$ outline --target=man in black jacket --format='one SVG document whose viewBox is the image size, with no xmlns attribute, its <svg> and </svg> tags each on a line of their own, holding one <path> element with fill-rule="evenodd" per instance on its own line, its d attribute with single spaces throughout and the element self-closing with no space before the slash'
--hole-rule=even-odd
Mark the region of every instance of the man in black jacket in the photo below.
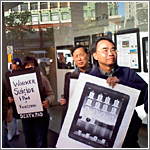
<svg viewBox="0 0 150 150">
<path fill-rule="evenodd" d="M 141 91 L 136 106 L 141 105 L 144 103 L 144 98 L 146 94 L 146 92 L 145 92 L 148 86 L 147 84 L 138 74 L 128 67 L 121 67 L 117 65 L 117 55 L 115 43 L 110 39 L 108 38 L 102 37 L 99 39 L 91 45 L 91 49 L 90 50 L 93 55 L 93 57 L 98 61 L 98 65 L 100 66 L 96 66 L 94 71 L 90 73 L 91 75 L 96 76 L 100 78 L 106 79 L 106 81 L 109 85 L 110 86 L 114 87 L 116 83 L 117 83 L 137 89 Z M 138 116 L 137 112 L 134 109 L 134 113 L 131 120 L 125 139 L 122 146 L 124 148 L 138 148 L 140 147 L 137 141 L 138 141 L 138 133 L 142 123 L 142 121 Z"/>
</svg>

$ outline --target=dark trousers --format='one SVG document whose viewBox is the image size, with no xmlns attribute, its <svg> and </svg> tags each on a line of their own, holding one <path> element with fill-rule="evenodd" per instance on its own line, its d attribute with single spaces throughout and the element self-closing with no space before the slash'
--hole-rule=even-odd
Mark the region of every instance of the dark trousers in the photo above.
<svg viewBox="0 0 150 150">
<path fill-rule="evenodd" d="M 24 132 L 25 137 L 25 141 L 27 148 L 47 148 L 47 138 L 49 122 L 49 115 L 46 117 L 32 118 L 22 119 L 23 130 Z"/>
<path fill-rule="evenodd" d="M 140 148 L 139 144 L 138 143 L 138 135 L 140 127 L 141 127 L 142 121 L 138 116 L 137 112 L 135 110 L 129 126 L 125 139 L 123 143 L 122 148 Z"/>
</svg>

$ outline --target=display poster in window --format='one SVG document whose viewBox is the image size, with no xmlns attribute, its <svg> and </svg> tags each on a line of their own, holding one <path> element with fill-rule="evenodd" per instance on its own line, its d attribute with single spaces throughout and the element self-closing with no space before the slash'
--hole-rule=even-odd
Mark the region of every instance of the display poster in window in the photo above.
<svg viewBox="0 0 150 150">
<path fill-rule="evenodd" d="M 6 73 L 7 87 L 9 88 L 8 91 L 8 95 L 12 97 L 15 103 L 18 115 L 19 114 L 20 114 L 20 118 L 29 118 L 42 117 L 43 115 L 43 109 L 42 102 L 43 98 L 40 93 L 39 82 L 41 87 L 42 85 L 40 76 L 40 72 L 39 75 L 38 79 L 37 77 L 37 73 L 35 71 L 31 71 L 33 70 L 29 68 L 27 69 L 23 69 L 10 72 L 10 71 Z"/>
<path fill-rule="evenodd" d="M 140 43 L 138 39 L 138 32 L 136 30 L 132 32 L 132 29 L 129 33 L 128 30 L 126 33 L 124 30 L 124 33 L 116 33 L 115 35 L 116 41 L 114 41 L 118 44 L 116 45 L 117 47 L 117 63 L 119 66 L 123 66 L 130 67 L 132 69 L 136 71 L 141 71 L 140 58 L 140 45 L 139 45 Z"/>
<path fill-rule="evenodd" d="M 70 104 L 61 130 L 56 146 L 58 148 L 121 148 L 129 126 L 133 113 L 140 91 L 120 84 L 116 84 L 114 88 L 111 88 L 106 82 L 106 80 L 89 75 L 88 74 L 80 73 L 79 77 L 76 83 L 72 83 L 75 85 L 74 91 L 72 95 L 70 100 Z"/>
</svg>

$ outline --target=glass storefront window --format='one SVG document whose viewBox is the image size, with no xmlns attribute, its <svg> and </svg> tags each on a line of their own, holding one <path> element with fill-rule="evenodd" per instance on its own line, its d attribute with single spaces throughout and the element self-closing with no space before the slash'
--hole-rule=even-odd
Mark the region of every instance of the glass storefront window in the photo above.
<svg viewBox="0 0 150 150">
<path fill-rule="evenodd" d="M 55 49 L 60 46 L 69 45 L 75 46 L 80 42 L 85 45 L 89 48 L 92 43 L 98 38 L 102 36 L 108 36 L 114 40 L 114 34 L 122 31 L 126 32 L 126 31 L 138 28 L 140 37 L 140 51 L 142 50 L 141 46 L 143 41 L 141 39 L 148 36 L 148 2 L 97 2 L 99 1 L 93 2 L 67 2 L 31 2 L 20 4 L 21 8 L 21 11 L 28 9 L 28 5 L 30 6 L 30 10 L 38 10 L 38 5 L 39 3 L 41 11 L 31 11 L 32 19 L 28 21 L 28 26 L 32 20 L 34 24 L 33 28 L 38 31 L 38 22 L 43 21 L 40 24 L 42 31 L 41 33 L 38 32 L 32 35 L 36 36 L 29 36 L 34 38 L 32 38 L 32 45 L 29 37 L 29 40 L 27 35 L 21 38 L 25 39 L 24 47 L 20 47 L 23 48 L 29 46 L 34 46 L 41 51 L 42 48 Z M 9 43 L 18 43 L 17 39 L 8 39 Z M 5 14 L 7 17 L 10 13 L 8 10 Z M 141 70 L 143 70 L 143 62 L 139 62 L 141 63 Z M 50 5 L 50 11 L 41 9 L 47 9 Z M 53 56 L 49 53 L 46 54 L 50 57 Z M 90 62 L 94 63 L 92 56 Z M 85 41 L 85 37 L 89 37 L 87 41 Z M 17 50 L 17 44 L 13 44 Z M 20 8 L 17 5 L 16 8 Z M 143 53 L 141 51 L 141 56 Z M 9 37 L 7 34 L 7 38 Z M 15 58 L 16 52 L 14 56 Z M 143 61 L 143 59 L 140 60 Z"/>
<path fill-rule="evenodd" d="M 22 61 L 25 56 L 31 55 L 36 58 L 40 58 L 43 63 L 46 70 L 46 75 L 50 82 L 54 91 L 57 101 L 61 99 L 61 94 L 63 94 L 64 84 L 63 82 L 66 72 L 73 72 L 76 68 L 76 66 L 71 53 L 73 47 L 80 44 L 87 47 L 89 49 L 92 43 L 102 36 L 109 37 L 115 42 L 115 34 L 117 34 L 117 42 L 118 46 L 117 49 L 118 59 L 120 59 L 124 62 L 117 61 L 118 64 L 124 66 L 128 66 L 135 70 L 148 84 L 149 82 L 148 72 L 149 64 L 148 58 L 149 54 L 148 40 L 149 36 L 149 22 L 148 18 L 149 2 L 143 1 L 133 2 L 135 1 L 115 1 L 108 2 L 104 1 L 93 1 L 83 2 L 77 1 L 73 2 L 69 1 L 61 2 L 55 1 L 49 2 L 44 2 L 26 2 L 8 10 L 4 13 L 6 29 L 6 38 L 6 46 L 13 46 L 13 51 L 12 58 L 19 57 Z M 17 23 L 12 22 L 15 10 L 19 13 L 27 9 L 31 14 L 29 21 L 25 24 L 20 24 L 21 22 L 18 17 Z M 91 54 L 89 61 L 91 63 L 97 64 Z M 130 33 L 134 29 L 138 29 L 138 36 L 134 33 Z M 58 64 L 62 62 L 66 65 Z M 40 23 L 41 30 L 39 30 L 39 25 Z M 31 29 L 27 30 L 28 25 Z M 36 32 L 31 33 L 32 30 Z M 10 17 L 10 19 L 6 18 Z"/>
</svg>

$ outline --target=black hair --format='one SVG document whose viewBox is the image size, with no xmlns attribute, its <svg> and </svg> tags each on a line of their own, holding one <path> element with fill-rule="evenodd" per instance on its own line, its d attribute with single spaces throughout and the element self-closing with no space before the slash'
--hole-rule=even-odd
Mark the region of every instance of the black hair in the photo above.
<svg viewBox="0 0 150 150">
<path fill-rule="evenodd" d="M 106 40 L 110 42 L 116 47 L 116 44 L 112 41 L 113 40 L 107 37 L 100 37 L 97 41 L 93 42 L 90 47 L 90 53 L 92 54 L 96 52 L 98 42 L 102 40 Z"/>
<path fill-rule="evenodd" d="M 22 67 L 25 68 L 25 66 L 29 64 L 30 63 L 34 63 L 35 66 L 38 66 L 37 60 L 33 57 L 27 56 L 23 59 L 23 62 Z"/>
<path fill-rule="evenodd" d="M 87 54 L 88 54 L 88 50 L 85 46 L 79 45 L 78 45 L 74 47 L 73 48 L 71 52 L 72 56 L 73 56 L 74 51 L 79 48 L 83 48 L 86 53 Z"/>
</svg>

